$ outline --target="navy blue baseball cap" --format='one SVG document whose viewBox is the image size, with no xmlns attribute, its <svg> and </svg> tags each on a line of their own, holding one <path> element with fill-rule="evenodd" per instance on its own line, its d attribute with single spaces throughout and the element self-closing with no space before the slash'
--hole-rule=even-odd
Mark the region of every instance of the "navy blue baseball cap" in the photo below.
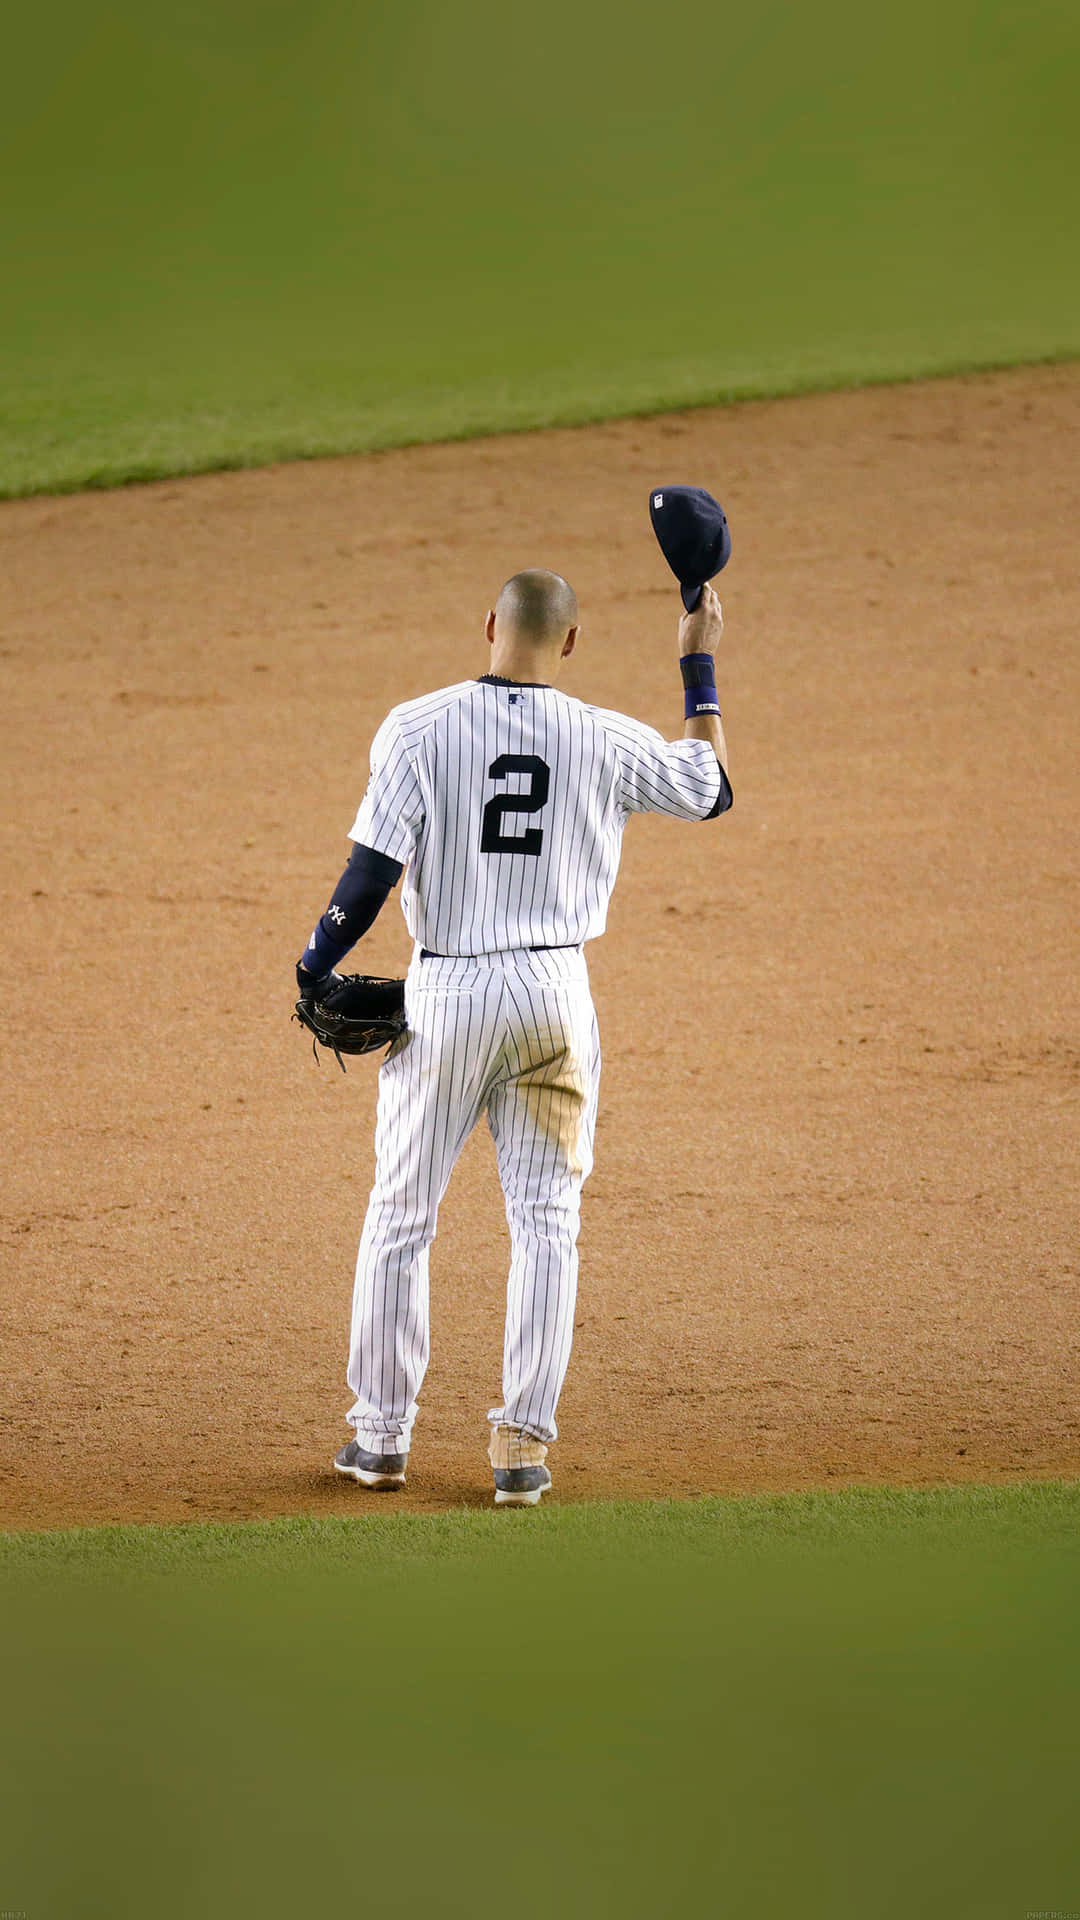
<svg viewBox="0 0 1080 1920">
<path fill-rule="evenodd" d="M 732 545 L 727 519 L 721 506 L 712 495 L 702 488 L 685 485 L 657 487 L 650 493 L 650 516 L 653 529 L 664 556 L 679 582 L 683 603 L 687 612 L 693 612 L 700 601 L 704 584 L 723 569 L 731 555 Z"/>
</svg>

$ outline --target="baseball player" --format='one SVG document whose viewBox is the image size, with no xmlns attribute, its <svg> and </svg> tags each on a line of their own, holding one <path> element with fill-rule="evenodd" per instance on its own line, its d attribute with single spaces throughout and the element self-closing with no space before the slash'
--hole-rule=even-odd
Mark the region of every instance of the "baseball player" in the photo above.
<svg viewBox="0 0 1080 1920">
<path fill-rule="evenodd" d="M 402 1486 L 429 1349 L 428 1261 L 442 1195 L 466 1139 L 483 1114 L 493 1135 L 511 1239 L 501 1398 L 488 1414 L 496 1505 L 535 1505 L 552 1482 L 545 1460 L 572 1345 L 581 1188 L 592 1164 L 601 1052 L 582 946 L 603 932 L 626 823 L 631 813 L 654 811 L 692 822 L 712 820 L 733 804 L 712 656 L 724 629 L 720 601 L 708 585 L 677 629 L 686 700 L 683 736 L 674 742 L 620 712 L 587 705 L 555 686 L 579 639 L 577 598 L 565 578 L 531 569 L 507 580 L 486 620 L 490 671 L 392 709 L 374 737 L 369 784 L 350 832 L 354 852 L 297 969 L 301 992 L 317 996 L 336 964 L 368 928 L 402 874 L 404 916 L 415 944 L 404 987 L 406 1028 L 380 1066 L 376 1132 L 376 1172 L 356 1263 L 348 1375 L 354 1436 L 335 1458 L 336 1470 L 371 1489 Z"/>
</svg>

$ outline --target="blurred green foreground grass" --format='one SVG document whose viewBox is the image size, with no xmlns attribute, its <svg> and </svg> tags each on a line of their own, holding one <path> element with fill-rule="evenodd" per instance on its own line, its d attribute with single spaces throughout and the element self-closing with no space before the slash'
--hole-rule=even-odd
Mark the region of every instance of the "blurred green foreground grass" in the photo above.
<svg viewBox="0 0 1080 1920">
<path fill-rule="evenodd" d="M 687 1 L 672 15 L 636 0 L 551 0 L 540 10 L 480 0 L 390 8 L 341 0 L 174 0 L 160 9 L 119 0 L 91 9 L 60 1 L 14 14 L 5 31 L 5 112 L 0 118 L 0 494 L 59 488 L 677 406 L 681 404 L 1080 353 L 1080 238 L 1078 224 L 1080 9 L 1067 0 L 894 0 L 869 8 L 848 0 Z"/>
<path fill-rule="evenodd" d="M 506 1904 L 523 1916 L 732 1914 L 1013 1916 L 1076 1904 L 1080 1857 L 1075 1815 L 1080 1487 L 1062 1484 L 928 1493 L 874 1492 L 405 1519 L 378 1505 L 355 1521 L 286 1521 L 245 1527 L 113 1529 L 3 1539 L 3 1902 L 33 1915 L 212 1915 L 362 1912 L 472 1916 Z"/>
</svg>

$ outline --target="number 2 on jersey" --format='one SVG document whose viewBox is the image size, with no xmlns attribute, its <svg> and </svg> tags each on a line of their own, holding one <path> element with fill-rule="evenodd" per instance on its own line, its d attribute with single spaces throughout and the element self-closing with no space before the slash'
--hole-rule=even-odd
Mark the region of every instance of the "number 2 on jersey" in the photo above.
<svg viewBox="0 0 1080 1920">
<path fill-rule="evenodd" d="M 488 800 L 483 809 L 482 821 L 481 850 L 486 853 L 505 852 L 539 856 L 543 843 L 543 828 L 536 826 L 527 828 L 523 833 L 511 835 L 504 832 L 504 818 L 509 814 L 537 814 L 547 802 L 550 785 L 550 770 L 546 762 L 537 755 L 503 753 L 493 760 L 488 770 L 488 778 L 497 781 L 504 780 L 511 774 L 529 775 L 529 789 L 518 794 L 500 794 Z"/>
</svg>

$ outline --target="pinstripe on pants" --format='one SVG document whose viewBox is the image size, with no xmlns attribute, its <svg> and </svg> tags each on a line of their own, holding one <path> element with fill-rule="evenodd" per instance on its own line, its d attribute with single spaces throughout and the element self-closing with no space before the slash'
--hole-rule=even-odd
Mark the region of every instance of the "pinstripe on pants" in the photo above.
<svg viewBox="0 0 1080 1920">
<path fill-rule="evenodd" d="M 474 958 L 414 959 L 405 985 L 409 1036 L 384 1061 L 379 1080 L 375 1179 L 357 1258 L 348 1382 L 357 1399 L 348 1416 L 361 1446 L 373 1452 L 407 1451 L 429 1352 L 428 1250 L 436 1231 L 438 1209 L 456 1160 L 476 1122 L 485 1111 L 494 1141 L 511 1238 L 501 1404 L 487 1417 L 519 1427 L 546 1442 L 556 1438 L 555 1412 L 570 1356 L 577 1278 L 577 1244 L 581 1185 L 591 1169 L 600 1065 L 599 1042 L 583 953 L 575 949 L 549 952 L 510 951 Z"/>
</svg>

